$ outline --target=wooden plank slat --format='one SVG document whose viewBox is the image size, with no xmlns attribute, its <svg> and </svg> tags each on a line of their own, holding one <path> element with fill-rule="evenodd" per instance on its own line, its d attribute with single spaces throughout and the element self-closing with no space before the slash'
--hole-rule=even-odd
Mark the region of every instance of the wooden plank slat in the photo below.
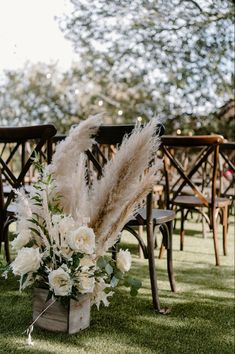
<svg viewBox="0 0 235 354">
<path fill-rule="evenodd" d="M 43 329 L 51 331 L 62 332 L 66 332 L 70 334 L 76 333 L 90 326 L 90 299 L 88 295 L 84 294 L 79 296 L 79 301 L 71 300 L 69 306 L 65 307 L 60 302 L 56 302 L 50 307 L 47 310 L 36 322 L 35 325 Z M 46 301 L 48 293 L 48 289 L 35 288 L 33 294 L 33 320 L 35 320 L 38 316 L 53 300 Z"/>
</svg>

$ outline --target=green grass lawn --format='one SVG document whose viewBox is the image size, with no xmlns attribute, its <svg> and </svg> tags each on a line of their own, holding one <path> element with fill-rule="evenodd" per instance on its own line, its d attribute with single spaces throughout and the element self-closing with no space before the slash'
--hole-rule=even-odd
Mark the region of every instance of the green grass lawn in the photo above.
<svg viewBox="0 0 235 354">
<path fill-rule="evenodd" d="M 68 353 L 113 353 L 117 354 L 160 353 L 221 354 L 234 353 L 234 222 L 234 217 L 231 217 L 229 231 L 229 253 L 227 257 L 222 256 L 222 241 L 220 237 L 221 267 L 215 266 L 212 236 L 210 232 L 205 240 L 201 237 L 201 223 L 190 222 L 185 225 L 189 232 L 185 239 L 185 250 L 180 253 L 178 230 L 174 230 L 174 267 L 177 289 L 177 293 L 171 293 L 166 270 L 166 259 L 157 260 L 158 250 L 156 256 L 159 291 L 162 307 L 169 307 L 173 310 L 167 315 L 159 315 L 153 311 L 151 301 L 151 293 L 148 274 L 148 262 L 139 258 L 136 241 L 126 233 L 123 238 L 123 246 L 127 246 L 133 253 L 133 264 L 131 273 L 142 280 L 143 284 L 138 296 L 132 299 L 126 288 L 119 288 L 112 299 L 109 307 L 98 310 L 92 308 L 90 328 L 74 335 L 68 335 L 61 333 L 46 332 L 35 327 L 33 334 L 34 346 L 29 348 L 25 344 L 26 336 L 23 332 L 31 322 L 32 310 L 31 291 L 19 293 L 17 280 L 11 276 L 8 280 L 0 279 L 0 353 L 36 353 L 40 354 L 47 353 L 63 354 Z"/>
</svg>

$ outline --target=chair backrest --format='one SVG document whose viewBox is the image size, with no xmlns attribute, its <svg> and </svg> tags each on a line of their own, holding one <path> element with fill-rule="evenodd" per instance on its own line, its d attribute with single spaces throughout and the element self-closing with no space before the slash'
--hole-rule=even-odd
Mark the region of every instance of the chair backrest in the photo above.
<svg viewBox="0 0 235 354">
<path fill-rule="evenodd" d="M 28 182 L 30 169 L 32 168 L 33 162 L 36 155 L 40 155 L 45 161 L 49 162 L 51 158 L 51 150 L 46 148 L 51 138 L 56 134 L 56 128 L 52 125 L 48 124 L 46 125 L 39 125 L 23 127 L 0 127 L 0 159 L 1 181 L 0 186 L 2 195 L 5 195 L 5 202 L 1 201 L 2 208 L 6 209 L 14 197 L 13 187 L 15 190 Z M 7 187 L 3 189 L 3 185 Z"/>
<path fill-rule="evenodd" d="M 220 152 L 220 167 L 222 179 L 222 186 L 221 195 L 233 199 L 235 198 L 235 142 L 225 142 L 224 144 L 220 145 L 219 154 Z"/>
<path fill-rule="evenodd" d="M 125 125 L 101 125 L 97 133 L 94 138 L 98 145 L 94 145 L 92 150 L 87 152 L 88 158 L 92 163 L 97 172 L 99 177 L 102 175 L 102 171 L 103 167 L 107 162 L 111 158 L 115 155 L 116 148 L 122 143 L 124 136 L 128 135 L 131 133 L 135 126 L 134 124 L 129 124 Z M 163 135 L 165 130 L 163 124 L 157 124 L 156 128 L 156 132 L 159 136 Z"/>
<path fill-rule="evenodd" d="M 208 206 L 211 202 L 213 207 L 215 205 L 216 191 L 216 185 L 219 168 L 218 170 L 219 146 L 224 143 L 224 138 L 219 135 L 212 135 L 208 136 L 163 136 L 161 148 L 164 155 L 164 163 L 166 178 L 166 192 L 167 208 L 171 207 L 175 199 L 180 195 L 185 194 L 186 187 L 190 190 L 190 194 L 199 198 L 203 205 Z"/>
<path fill-rule="evenodd" d="M 97 174 L 97 177 L 100 178 L 103 172 L 103 168 L 108 161 L 110 159 L 115 156 L 116 149 L 123 141 L 124 136 L 129 135 L 136 126 L 132 124 L 126 125 L 101 125 L 96 135 L 94 138 L 97 143 L 93 147 L 92 149 L 87 151 L 88 161 L 90 164 L 88 170 L 94 169 Z M 147 209 L 147 218 L 151 218 L 152 208 L 152 192 L 147 196 L 145 204 Z M 159 136 L 163 136 L 165 129 L 162 124 L 157 124 L 156 129 L 156 134 Z M 142 216 L 136 212 L 135 218 L 141 222 L 142 220 Z M 88 175 L 88 180 L 90 178 Z"/>
</svg>

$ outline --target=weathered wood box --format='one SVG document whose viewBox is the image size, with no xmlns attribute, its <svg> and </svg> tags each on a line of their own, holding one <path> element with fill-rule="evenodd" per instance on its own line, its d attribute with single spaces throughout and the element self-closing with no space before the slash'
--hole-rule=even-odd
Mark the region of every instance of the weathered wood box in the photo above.
<svg viewBox="0 0 235 354">
<path fill-rule="evenodd" d="M 80 295 L 78 302 L 72 299 L 67 307 L 63 306 L 60 302 L 56 302 L 48 308 L 42 316 L 36 321 L 35 325 L 43 329 L 51 331 L 68 332 L 66 333 L 72 334 L 76 333 L 90 326 L 90 299 L 88 295 Z M 48 293 L 48 289 L 35 288 L 33 292 L 33 320 L 35 320 L 39 315 L 53 300 L 46 301 Z"/>
</svg>

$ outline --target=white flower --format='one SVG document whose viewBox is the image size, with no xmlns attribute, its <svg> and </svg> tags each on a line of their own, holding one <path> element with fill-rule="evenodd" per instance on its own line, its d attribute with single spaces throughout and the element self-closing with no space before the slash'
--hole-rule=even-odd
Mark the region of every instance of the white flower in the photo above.
<svg viewBox="0 0 235 354">
<path fill-rule="evenodd" d="M 90 268 L 95 266 L 96 265 L 96 261 L 95 261 L 94 257 L 86 255 L 87 256 L 82 257 L 80 261 L 80 265 L 83 269 L 84 270 L 89 270 Z"/>
<path fill-rule="evenodd" d="M 118 269 L 122 272 L 126 272 L 130 270 L 131 266 L 131 255 L 129 251 L 128 250 L 124 250 L 120 249 L 121 250 L 117 253 L 116 264 Z"/>
<path fill-rule="evenodd" d="M 95 248 L 95 235 L 92 229 L 85 226 L 82 226 L 71 232 L 68 235 L 68 242 L 70 247 L 75 251 L 77 251 L 82 253 L 91 254 L 94 252 Z"/>
<path fill-rule="evenodd" d="M 39 248 L 29 248 L 25 247 L 21 249 L 20 249 L 17 256 L 14 261 L 11 265 L 12 270 L 14 275 L 21 275 L 25 274 L 29 272 L 36 272 L 40 266 L 42 255 L 39 251 Z"/>
<path fill-rule="evenodd" d="M 11 243 L 13 249 L 18 251 L 20 249 L 26 245 L 31 239 L 31 234 L 30 230 L 23 230 L 23 231 L 18 234 L 18 235 Z"/>
<path fill-rule="evenodd" d="M 88 273 L 80 273 L 78 279 L 79 283 L 77 287 L 80 293 L 92 293 L 94 289 L 95 283 L 95 279 L 94 277 L 90 277 Z"/>
<path fill-rule="evenodd" d="M 61 234 L 64 235 L 66 234 L 73 229 L 74 229 L 75 223 L 74 224 L 74 220 L 71 216 L 67 216 L 63 218 L 62 218 L 59 224 L 59 229 Z"/>
<path fill-rule="evenodd" d="M 52 216 L 52 220 L 54 233 L 53 234 L 53 238 L 57 246 L 60 250 L 62 255 L 66 258 L 68 259 L 71 257 L 72 253 L 70 247 L 69 247 L 67 238 L 68 234 L 71 230 L 73 230 L 75 225 L 74 220 L 71 216 L 67 216 L 63 217 L 63 215 L 56 214 Z"/>
<path fill-rule="evenodd" d="M 65 296 L 70 295 L 72 287 L 72 282 L 70 277 L 69 274 L 60 267 L 60 268 L 57 269 L 52 271 L 51 272 L 48 277 L 49 281 L 50 289 L 53 290 L 55 295 L 58 296 Z"/>
<path fill-rule="evenodd" d="M 95 284 L 94 290 L 92 294 L 91 295 L 91 305 L 96 304 L 98 310 L 101 303 L 102 301 L 105 307 L 109 306 L 109 302 L 107 298 L 110 296 L 111 296 L 115 293 L 112 291 L 111 291 L 108 293 L 107 293 L 103 290 L 111 286 L 110 285 L 105 283 L 105 282 L 102 278 L 98 278 Z"/>
<path fill-rule="evenodd" d="M 63 217 L 62 215 L 56 214 L 52 216 L 52 220 L 53 224 L 57 226 L 58 228 L 59 233 L 60 231 L 61 236 L 66 234 L 73 229 L 74 229 L 75 224 L 74 220 L 71 216 L 67 216 Z"/>
</svg>

